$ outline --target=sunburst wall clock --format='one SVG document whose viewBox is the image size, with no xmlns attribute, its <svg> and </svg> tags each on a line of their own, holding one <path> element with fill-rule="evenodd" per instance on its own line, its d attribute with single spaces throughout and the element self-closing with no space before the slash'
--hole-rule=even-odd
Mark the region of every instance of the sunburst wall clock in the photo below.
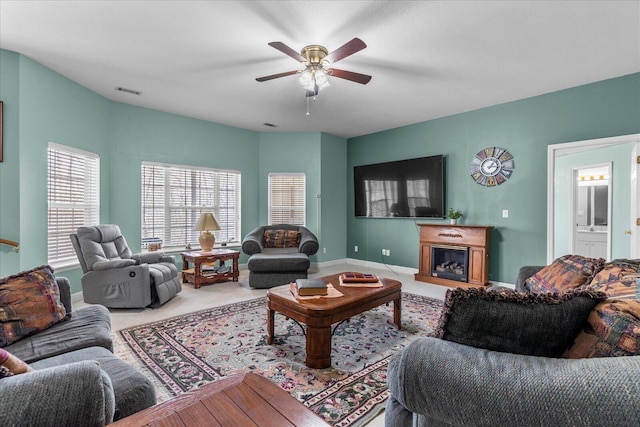
<svg viewBox="0 0 640 427">
<path fill-rule="evenodd" d="M 470 164 L 470 175 L 478 184 L 489 187 L 499 185 L 505 182 L 512 174 L 514 167 L 513 156 L 505 149 L 498 147 L 490 147 L 482 150 L 475 155 Z"/>
</svg>

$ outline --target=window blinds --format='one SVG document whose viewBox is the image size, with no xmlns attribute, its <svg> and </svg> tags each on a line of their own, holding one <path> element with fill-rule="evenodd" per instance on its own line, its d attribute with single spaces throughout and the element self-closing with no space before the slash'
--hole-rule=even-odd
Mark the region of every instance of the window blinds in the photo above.
<svg viewBox="0 0 640 427">
<path fill-rule="evenodd" d="M 273 173 L 269 175 L 269 224 L 288 224 L 305 226 L 306 210 L 305 197 L 306 192 L 305 185 L 305 174 L 289 174 Z"/>
<path fill-rule="evenodd" d="M 142 162 L 142 242 L 162 241 L 164 247 L 184 247 L 189 244 L 198 244 L 199 232 L 192 230 L 203 212 L 212 212 L 222 230 L 213 232 L 218 242 L 234 242 L 240 240 L 240 214 L 241 176 L 240 172 Z"/>
<path fill-rule="evenodd" d="M 77 228 L 84 225 L 95 225 L 99 223 L 99 190 L 100 162 L 99 155 L 56 144 L 50 143 L 48 149 L 48 261 L 52 266 L 76 262 L 77 258 L 69 237 L 70 233 L 75 233 Z"/>
</svg>

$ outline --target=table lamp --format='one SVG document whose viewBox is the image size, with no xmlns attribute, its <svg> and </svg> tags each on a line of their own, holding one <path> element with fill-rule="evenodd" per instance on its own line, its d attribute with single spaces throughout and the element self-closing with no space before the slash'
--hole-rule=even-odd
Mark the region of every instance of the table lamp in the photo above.
<svg viewBox="0 0 640 427">
<path fill-rule="evenodd" d="M 220 230 L 220 227 L 212 213 L 202 213 L 197 223 L 194 228 L 195 231 L 200 231 L 204 232 L 200 234 L 199 241 L 202 251 L 207 252 L 211 251 L 215 243 L 215 236 L 208 231 L 215 230 Z"/>
</svg>

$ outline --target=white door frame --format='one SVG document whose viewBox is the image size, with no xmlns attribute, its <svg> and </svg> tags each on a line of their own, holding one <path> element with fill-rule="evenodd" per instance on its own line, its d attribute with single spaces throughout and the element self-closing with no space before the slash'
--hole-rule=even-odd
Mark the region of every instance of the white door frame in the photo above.
<svg viewBox="0 0 640 427">
<path fill-rule="evenodd" d="M 631 258 L 640 258 L 640 227 L 636 223 L 636 218 L 639 218 L 640 206 L 640 201 L 638 179 L 640 172 L 640 166 L 636 163 L 636 159 L 640 153 L 640 133 L 620 136 L 580 141 L 548 145 L 547 195 L 547 263 L 549 264 L 553 261 L 554 255 L 554 211 L 555 189 L 554 183 L 555 177 L 555 159 L 556 153 L 567 152 L 575 152 L 632 142 L 636 142 L 633 150 L 631 174 L 630 178 L 631 182 L 631 206 L 629 230 L 632 234 L 631 240 L 630 255 Z"/>
</svg>

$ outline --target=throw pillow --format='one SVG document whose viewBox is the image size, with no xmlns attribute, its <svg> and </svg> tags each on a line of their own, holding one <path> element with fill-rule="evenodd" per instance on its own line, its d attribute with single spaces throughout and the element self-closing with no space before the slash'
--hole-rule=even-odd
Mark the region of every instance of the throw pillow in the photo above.
<svg viewBox="0 0 640 427">
<path fill-rule="evenodd" d="M 525 281 L 525 287 L 532 292 L 563 292 L 567 290 L 576 288 L 588 282 L 603 268 L 605 260 L 601 258 L 599 259 L 590 258 L 579 255 L 566 255 L 558 258 Z"/>
<path fill-rule="evenodd" d="M 605 264 L 603 269 L 595 275 L 589 284 L 589 289 L 598 290 L 604 292 L 610 297 L 614 297 L 617 299 L 627 298 L 636 299 L 636 279 L 640 272 L 640 260 L 618 259 Z"/>
<path fill-rule="evenodd" d="M 299 231 L 295 230 L 273 229 L 269 229 L 264 231 L 263 242 L 263 247 L 268 248 L 289 248 L 298 247 L 300 242 L 300 235 Z"/>
<path fill-rule="evenodd" d="M 634 300 L 609 300 L 596 306 L 589 316 L 587 322 L 582 330 L 577 336 L 573 344 L 562 356 L 568 358 L 585 358 L 640 355 L 640 301 Z"/>
<path fill-rule="evenodd" d="M 552 357 L 559 357 L 572 343 L 584 324 L 590 312 L 596 304 L 607 298 L 603 293 L 584 290 L 572 290 L 561 294 L 543 293 L 539 294 L 518 292 L 510 290 L 488 291 L 482 288 L 457 289 L 446 292 L 443 312 L 440 319 L 436 335 L 442 339 L 489 350 L 519 354 Z"/>
<path fill-rule="evenodd" d="M 46 329 L 65 318 L 67 314 L 64 306 L 60 300 L 60 293 L 50 266 L 42 266 L 0 280 L 0 325 L 2 334 L 0 338 L 0 348 L 8 345 L 24 337 Z"/>
</svg>

